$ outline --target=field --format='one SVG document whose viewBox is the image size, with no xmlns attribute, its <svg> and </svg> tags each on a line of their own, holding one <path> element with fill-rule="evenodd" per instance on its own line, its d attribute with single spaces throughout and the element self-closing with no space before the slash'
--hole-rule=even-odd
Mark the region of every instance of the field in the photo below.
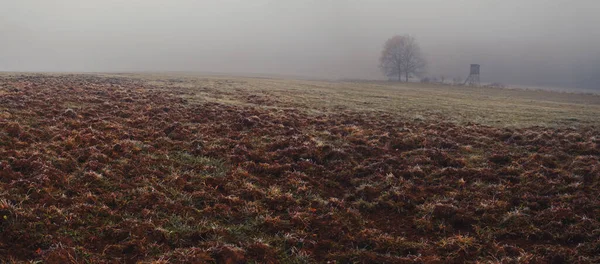
<svg viewBox="0 0 600 264">
<path fill-rule="evenodd" d="M 217 76 L 201 77 L 190 74 L 5 74 L 0 77 L 0 262 L 87 263 L 460 263 L 600 263 L 600 99 L 599 95 L 381 82 L 336 82 Z"/>
</svg>

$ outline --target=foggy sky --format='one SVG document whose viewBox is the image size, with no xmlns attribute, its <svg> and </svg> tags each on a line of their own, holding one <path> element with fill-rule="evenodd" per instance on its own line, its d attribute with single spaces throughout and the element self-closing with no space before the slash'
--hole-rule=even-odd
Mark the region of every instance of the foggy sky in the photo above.
<svg viewBox="0 0 600 264">
<path fill-rule="evenodd" d="M 159 0 L 0 0 L 0 71 L 188 71 L 244 73 L 270 73 L 334 79 L 347 78 L 382 79 L 377 60 L 385 41 L 394 35 L 410 34 L 416 37 L 428 62 L 428 76 L 466 77 L 469 63 L 482 64 L 482 81 L 530 85 L 579 86 L 581 79 L 597 79 L 600 74 L 600 2 L 596 0 L 464 0 L 460 1 L 436 0 L 296 0 L 177 0 L 169 1 Z"/>
</svg>

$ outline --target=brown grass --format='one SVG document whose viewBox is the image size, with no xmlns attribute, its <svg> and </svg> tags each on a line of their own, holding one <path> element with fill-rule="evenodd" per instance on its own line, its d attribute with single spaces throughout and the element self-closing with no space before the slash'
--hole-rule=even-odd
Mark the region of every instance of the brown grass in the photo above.
<svg viewBox="0 0 600 264">
<path fill-rule="evenodd" d="M 51 75 L 0 77 L 0 146 L 0 262 L 35 263 L 485 263 L 600 263 L 600 132 L 593 115 L 598 97 L 555 93 L 381 83 L 348 83 L 246 78 L 142 75 L 64 75 Z M 531 109 L 528 114 L 514 109 Z"/>
<path fill-rule="evenodd" d="M 501 127 L 522 127 L 537 126 L 554 127 L 600 125 L 600 99 L 599 95 L 533 90 L 488 88 L 412 83 L 374 82 L 337 82 L 235 77 L 218 76 L 208 77 L 189 75 L 126 75 L 146 79 L 149 85 L 164 89 L 175 88 L 189 93 L 186 97 L 194 101 L 203 102 L 207 101 L 232 104 L 284 109 L 300 109 L 308 113 L 334 112 L 343 110 L 376 112 L 381 111 L 409 119 L 452 122 L 460 124 L 475 123 Z M 266 105 L 259 98 L 271 98 L 271 105 Z"/>
</svg>

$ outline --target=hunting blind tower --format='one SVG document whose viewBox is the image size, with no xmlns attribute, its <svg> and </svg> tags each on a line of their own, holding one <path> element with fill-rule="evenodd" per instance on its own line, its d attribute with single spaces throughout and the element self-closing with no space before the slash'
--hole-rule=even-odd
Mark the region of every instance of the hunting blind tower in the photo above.
<svg viewBox="0 0 600 264">
<path fill-rule="evenodd" d="M 480 82 L 480 65 L 478 64 L 471 64 L 470 67 L 470 73 L 465 82 L 463 85 L 475 86 L 479 86 Z"/>
</svg>

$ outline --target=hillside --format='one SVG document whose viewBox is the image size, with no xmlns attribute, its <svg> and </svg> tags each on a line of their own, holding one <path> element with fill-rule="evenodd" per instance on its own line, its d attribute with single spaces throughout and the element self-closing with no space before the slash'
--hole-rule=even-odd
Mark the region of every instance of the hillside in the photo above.
<svg viewBox="0 0 600 264">
<path fill-rule="evenodd" d="M 256 78 L 167 75 L 70 74 L 66 75 L 3 75 L 0 82 L 0 262 L 91 263 L 105 262 L 142 263 L 325 263 L 436 263 L 461 262 L 600 263 L 600 128 L 600 97 L 592 95 L 415 84 L 333 82 Z"/>
</svg>

